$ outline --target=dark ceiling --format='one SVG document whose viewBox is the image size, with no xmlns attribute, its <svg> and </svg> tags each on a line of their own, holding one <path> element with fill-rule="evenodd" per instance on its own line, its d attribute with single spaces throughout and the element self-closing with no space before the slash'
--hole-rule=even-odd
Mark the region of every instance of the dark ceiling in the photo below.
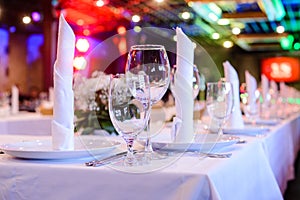
<svg viewBox="0 0 300 200">
<path fill-rule="evenodd" d="M 295 50 L 294 45 L 300 42 L 300 5 L 299 0 L 261 0 L 257 1 L 245 0 L 238 0 L 234 1 L 228 0 L 192 0 L 193 4 L 183 0 L 169 0 L 159 3 L 154 0 L 104 0 L 105 5 L 101 7 L 96 7 L 96 0 L 28 0 L 24 1 L 18 0 L 0 0 L 0 26 L 8 29 L 12 26 L 15 26 L 17 31 L 29 33 L 38 32 L 42 32 L 43 20 L 52 16 L 53 20 L 56 20 L 59 12 L 63 12 L 77 35 L 86 34 L 85 30 L 88 30 L 90 35 L 96 37 L 101 37 L 116 33 L 117 28 L 122 25 L 128 29 L 132 29 L 135 25 L 144 26 L 155 26 L 169 28 L 173 28 L 179 26 L 190 36 L 197 40 L 210 45 L 222 45 L 224 40 L 230 40 L 245 50 L 250 51 L 277 51 L 282 50 L 281 41 L 287 38 L 291 41 L 290 47 L 285 50 Z M 20 23 L 20 19 L 24 14 L 29 14 L 34 11 L 39 11 L 44 17 L 42 21 L 33 23 L 25 26 Z M 214 11 L 218 15 L 219 19 L 229 19 L 229 25 L 220 25 L 208 17 L 210 11 Z M 132 23 L 131 18 L 135 14 L 141 15 L 141 21 L 137 23 Z M 186 11 L 191 13 L 191 18 L 186 20 L 182 19 L 181 14 Z M 231 31 L 233 27 L 237 27 L 241 28 L 241 33 L 237 35 L 233 35 Z M 214 40 L 210 37 L 213 32 L 220 33 L 220 39 Z M 276 28 L 280 25 L 285 28 L 285 32 L 280 34 L 276 32 Z"/>
</svg>

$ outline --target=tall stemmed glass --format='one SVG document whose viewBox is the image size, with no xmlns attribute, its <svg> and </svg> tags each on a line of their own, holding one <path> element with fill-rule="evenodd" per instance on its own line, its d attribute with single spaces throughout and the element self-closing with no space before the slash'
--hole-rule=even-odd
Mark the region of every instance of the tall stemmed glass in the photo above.
<svg viewBox="0 0 300 200">
<path fill-rule="evenodd" d="M 159 45 L 148 44 L 144 45 L 135 45 L 131 47 L 128 57 L 126 68 L 126 74 L 135 74 L 144 73 L 148 75 L 150 83 L 151 105 L 152 105 L 158 102 L 162 98 L 166 91 L 169 85 L 170 77 L 170 66 L 166 51 L 163 45 Z M 160 156 L 153 151 L 151 142 L 150 129 L 150 122 L 148 122 L 147 133 L 147 137 L 145 146 L 145 150 L 148 154 L 150 159 L 159 158 Z"/>
<path fill-rule="evenodd" d="M 127 144 L 127 154 L 123 164 L 130 166 L 134 165 L 138 162 L 133 153 L 133 143 L 139 133 L 140 133 L 146 128 L 148 121 L 150 113 L 150 88 L 148 76 L 140 74 L 128 77 L 123 74 L 112 76 L 110 81 L 109 98 L 109 113 L 112 123 L 119 134 L 123 137 Z"/>
<path fill-rule="evenodd" d="M 222 126 L 225 121 L 230 115 L 232 113 L 234 100 L 233 99 L 233 92 L 231 83 L 219 81 L 220 82 L 213 82 L 207 83 L 206 102 L 207 111 L 211 118 L 219 123 L 218 134 L 219 136 L 223 134 L 222 127 Z"/>
</svg>

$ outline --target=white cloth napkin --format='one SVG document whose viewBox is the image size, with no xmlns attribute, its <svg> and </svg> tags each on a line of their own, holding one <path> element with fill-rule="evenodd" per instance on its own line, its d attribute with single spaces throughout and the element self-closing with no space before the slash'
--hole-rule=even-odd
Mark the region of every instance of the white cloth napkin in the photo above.
<svg viewBox="0 0 300 200">
<path fill-rule="evenodd" d="M 73 122 L 74 118 L 74 97 L 72 88 L 73 72 L 73 60 L 75 45 L 75 36 L 71 28 L 67 23 L 63 16 L 64 15 L 60 15 L 59 22 L 58 38 L 57 57 L 56 61 L 54 65 L 54 105 L 53 109 L 52 132 L 52 141 L 53 149 L 58 150 L 74 150 L 74 126 Z"/>
<path fill-rule="evenodd" d="M 175 142 L 192 142 L 194 134 L 193 125 L 193 104 L 194 106 L 193 95 L 192 83 L 193 73 L 194 49 L 192 41 L 186 36 L 180 28 L 176 28 L 177 42 L 177 67 L 175 75 L 174 92 L 175 90 L 175 98 L 176 116 L 173 121 L 172 136 Z"/>
<path fill-rule="evenodd" d="M 229 62 L 230 61 L 225 61 L 223 64 L 225 76 L 226 81 L 231 83 L 233 88 L 234 108 L 234 109 L 232 113 L 227 121 L 227 128 L 231 128 L 235 129 L 244 128 L 244 124 L 241 112 L 240 106 L 239 87 L 239 80 L 238 75 L 236 71 L 233 67 Z"/>
<path fill-rule="evenodd" d="M 17 114 L 19 111 L 19 88 L 18 90 L 17 86 L 13 85 L 11 89 L 11 113 L 13 114 Z"/>
<path fill-rule="evenodd" d="M 246 70 L 245 72 L 245 76 L 247 88 L 248 100 L 250 101 L 249 104 L 251 110 L 256 109 L 257 109 L 256 106 L 256 96 L 257 82 L 255 78 Z"/>
<path fill-rule="evenodd" d="M 261 76 L 261 83 L 262 93 L 263 101 L 266 102 L 267 102 L 266 100 L 268 99 L 269 87 L 269 81 L 267 77 L 263 74 Z"/>
<path fill-rule="evenodd" d="M 278 88 L 277 83 L 273 80 L 271 80 L 270 83 L 270 87 L 272 91 L 272 95 L 271 93 L 272 97 L 273 98 L 276 100 L 278 97 Z"/>
</svg>

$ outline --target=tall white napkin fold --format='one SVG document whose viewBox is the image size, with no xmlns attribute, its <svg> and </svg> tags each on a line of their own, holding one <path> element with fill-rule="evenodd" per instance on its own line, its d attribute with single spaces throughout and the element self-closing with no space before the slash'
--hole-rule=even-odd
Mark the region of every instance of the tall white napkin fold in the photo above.
<svg viewBox="0 0 300 200">
<path fill-rule="evenodd" d="M 239 80 L 238 75 L 236 71 L 230 63 L 229 61 L 225 61 L 223 64 L 225 77 L 226 81 L 231 83 L 233 88 L 233 93 L 234 105 L 233 103 L 234 109 L 228 120 L 227 127 L 237 129 L 244 128 L 244 124 L 241 112 L 240 106 L 239 87 Z"/>
<path fill-rule="evenodd" d="M 49 99 L 48 97 L 50 103 L 53 103 L 54 101 L 54 88 L 53 87 L 49 87 L 48 91 L 49 95 Z"/>
<path fill-rule="evenodd" d="M 265 101 L 268 99 L 269 87 L 269 81 L 267 77 L 263 74 L 261 76 L 261 83 L 262 95 L 264 103 L 268 101 Z"/>
<path fill-rule="evenodd" d="M 247 71 L 249 70 L 246 70 L 245 73 L 246 84 L 247 88 L 248 100 L 250 101 L 249 104 L 251 110 L 256 109 L 257 109 L 256 106 L 256 96 L 257 82 L 255 78 Z"/>
<path fill-rule="evenodd" d="M 276 100 L 278 97 L 278 88 L 277 83 L 273 80 L 271 80 L 270 83 L 270 87 L 272 91 L 272 95 L 271 93 L 272 97 L 273 98 Z"/>
<path fill-rule="evenodd" d="M 11 89 L 11 113 L 13 114 L 17 114 L 19 111 L 19 90 L 17 86 L 13 85 Z"/>
<path fill-rule="evenodd" d="M 54 65 L 54 105 L 53 109 L 52 132 L 52 141 L 53 149 L 58 150 L 74 150 L 74 126 L 73 122 L 74 118 L 74 96 L 72 88 L 73 74 L 73 61 L 75 46 L 75 36 L 71 28 L 66 21 L 62 15 L 60 15 L 59 22 L 58 38 L 57 55 L 56 61 Z"/>
<path fill-rule="evenodd" d="M 192 83 L 193 73 L 194 51 L 194 46 L 192 42 L 183 32 L 180 28 L 176 28 L 177 42 L 177 67 L 175 75 L 175 81 L 174 85 L 175 97 L 176 117 L 174 117 L 172 133 L 172 137 L 175 142 L 192 142 L 194 134 L 193 125 L 193 108 L 194 104 L 193 95 Z"/>
</svg>

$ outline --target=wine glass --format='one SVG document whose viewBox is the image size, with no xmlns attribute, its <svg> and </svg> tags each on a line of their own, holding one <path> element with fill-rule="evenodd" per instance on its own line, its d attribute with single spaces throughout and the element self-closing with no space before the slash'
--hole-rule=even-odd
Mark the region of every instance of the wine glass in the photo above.
<svg viewBox="0 0 300 200">
<path fill-rule="evenodd" d="M 137 136 L 142 131 L 146 128 L 149 117 L 150 111 L 150 89 L 148 76 L 142 74 L 134 75 L 127 77 L 123 74 L 118 74 L 116 75 L 112 75 L 110 82 L 109 97 L 109 114 L 113 125 L 118 133 L 122 136 L 125 141 L 127 145 L 127 154 L 124 160 L 124 164 L 127 166 L 131 166 L 136 164 L 137 160 L 134 155 L 133 150 L 133 143 Z"/>
<path fill-rule="evenodd" d="M 126 74 L 138 74 L 142 72 L 149 76 L 150 88 L 151 102 L 151 106 L 159 101 L 163 96 L 167 90 L 169 85 L 170 77 L 170 66 L 169 62 L 165 48 L 161 45 L 149 44 L 143 45 L 136 45 L 132 46 L 128 55 L 127 63 L 125 71 L 126 71 Z M 150 118 L 149 120 L 147 130 L 147 137 L 145 147 L 145 151 L 149 158 L 150 159 L 158 159 L 162 157 L 153 151 L 151 142 L 150 129 Z"/>
<path fill-rule="evenodd" d="M 247 93 L 244 93 L 243 97 L 241 99 L 242 105 L 242 109 L 246 117 L 252 125 L 256 125 L 256 121 L 259 115 L 260 98 L 260 94 L 258 90 L 254 90 L 256 91 L 251 95 Z M 244 90 L 247 91 L 247 85 L 244 85 Z"/>
<path fill-rule="evenodd" d="M 193 77 L 192 81 L 193 93 L 193 99 L 195 100 L 197 97 L 199 93 L 201 87 L 201 83 L 200 74 L 196 65 L 194 65 L 193 68 Z M 171 71 L 170 76 L 170 88 L 173 95 L 176 96 L 174 88 L 175 80 L 176 69 L 176 65 L 175 64 Z"/>
<path fill-rule="evenodd" d="M 223 134 L 222 127 L 223 124 L 225 120 L 229 117 L 232 112 L 233 108 L 233 93 L 232 86 L 230 82 L 224 82 L 220 81 L 218 82 L 211 82 L 207 83 L 206 101 L 206 105 L 208 113 L 212 119 L 219 122 L 218 133 L 219 136 Z"/>
</svg>

